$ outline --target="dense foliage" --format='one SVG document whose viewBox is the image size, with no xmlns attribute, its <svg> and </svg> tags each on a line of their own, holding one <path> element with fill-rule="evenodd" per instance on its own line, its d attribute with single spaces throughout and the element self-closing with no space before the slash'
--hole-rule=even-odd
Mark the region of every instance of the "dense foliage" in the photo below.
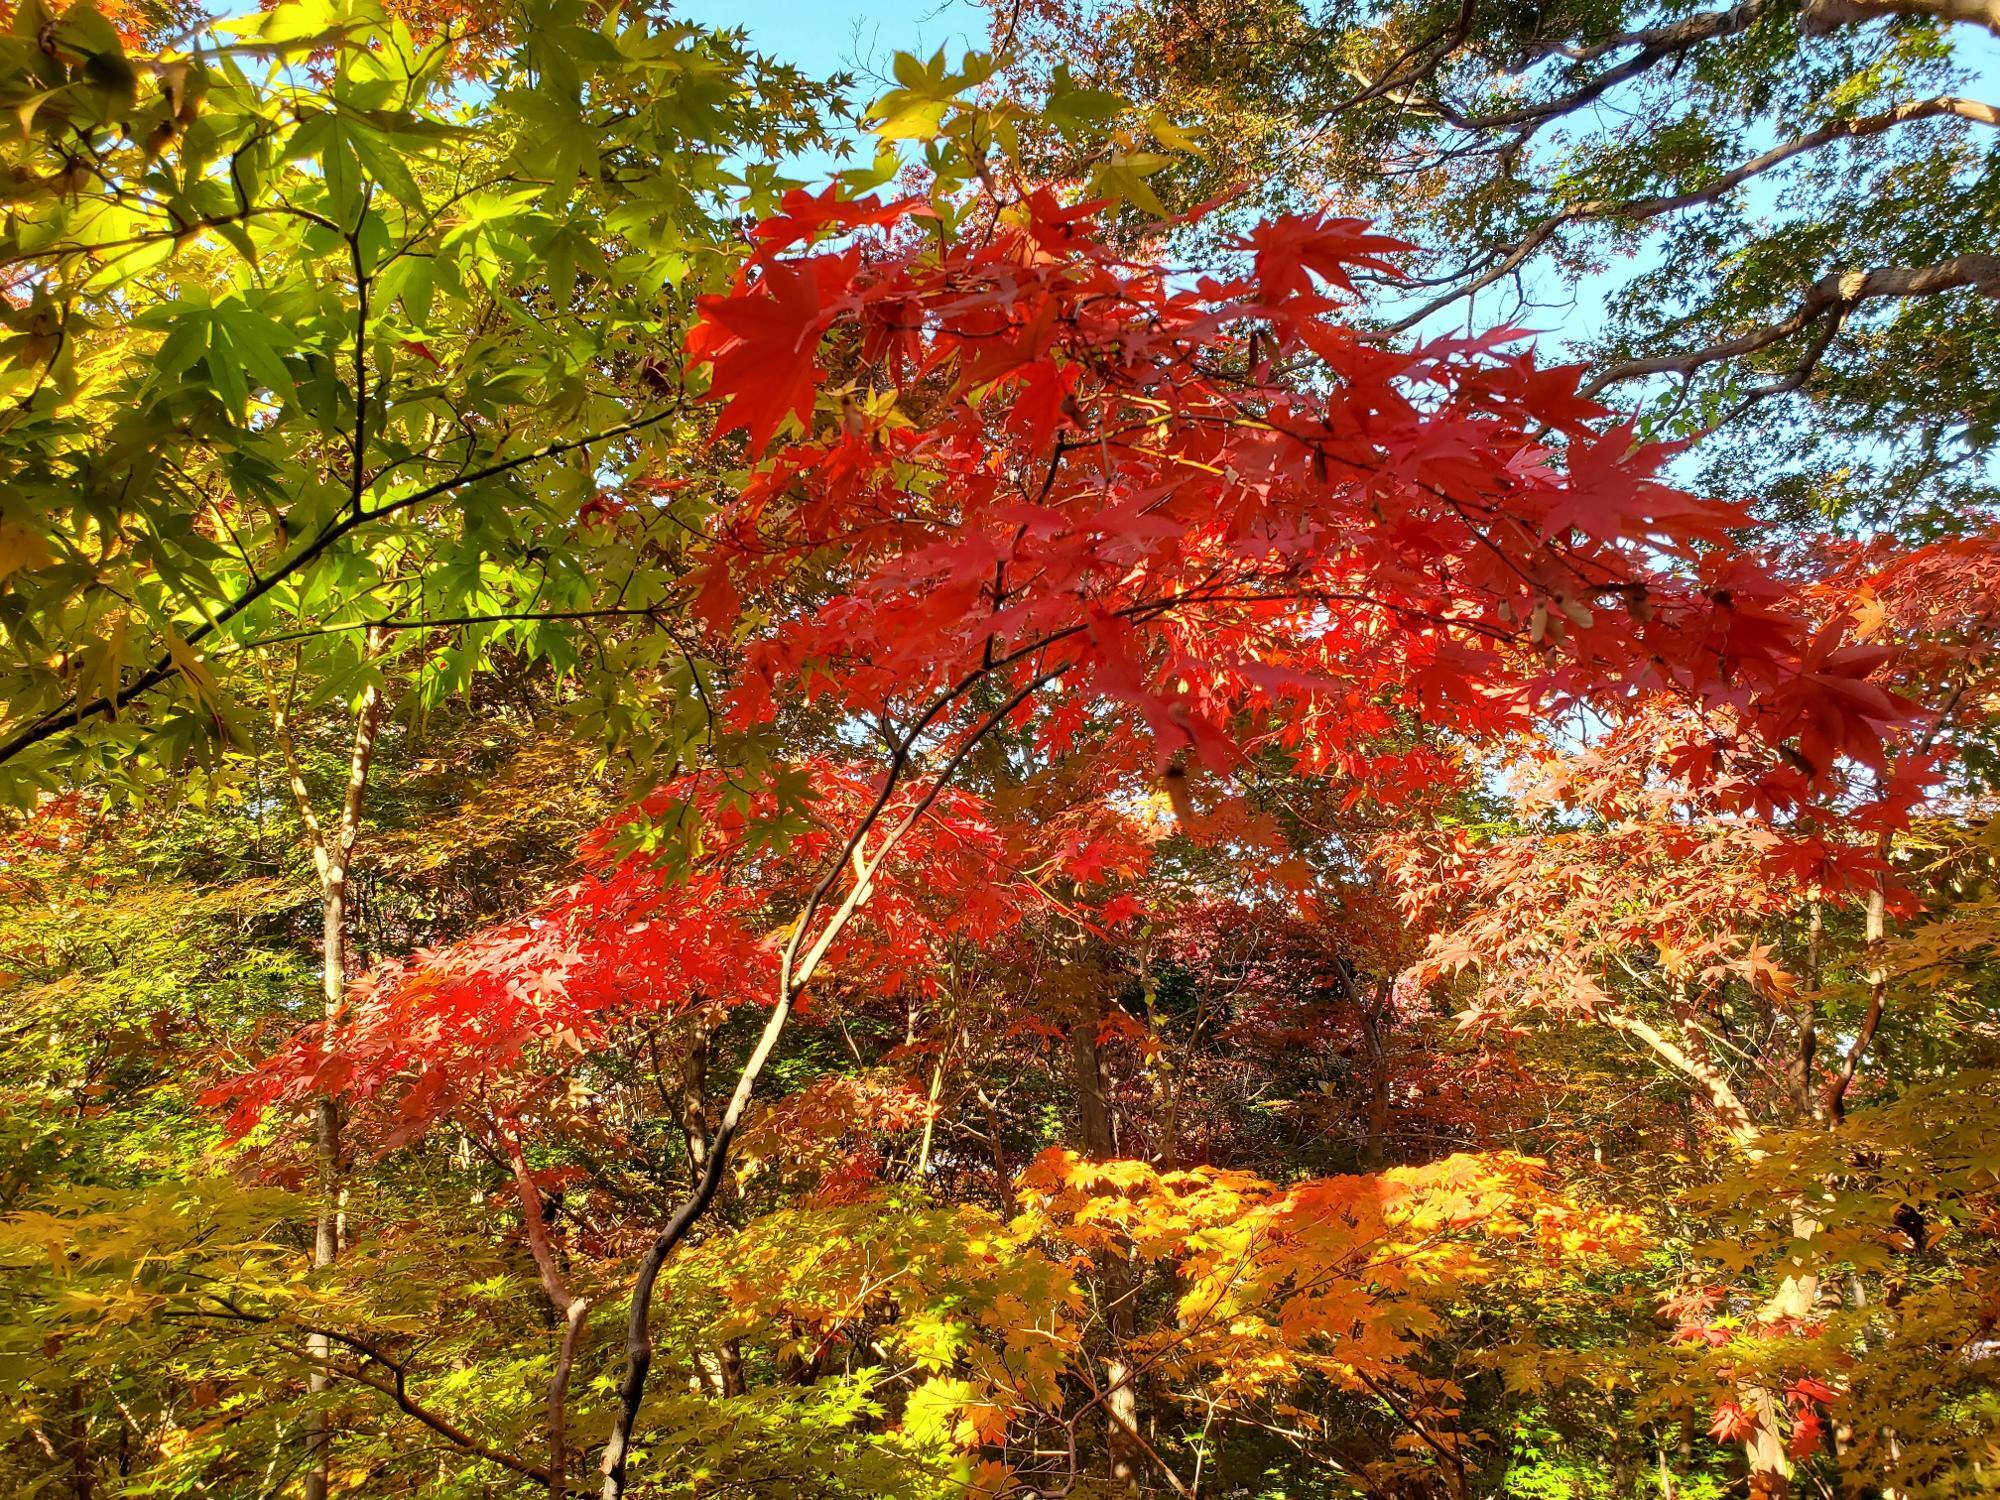
<svg viewBox="0 0 2000 1500">
<path fill-rule="evenodd" d="M 1551 332 L 1592 362 L 1586 388 L 1642 407 L 1659 432 L 1713 434 L 1697 461 L 1703 490 L 1755 499 L 1770 515 L 1839 514 L 1916 527 L 1995 500 L 1990 462 L 1999 389 L 2000 193 L 1992 142 L 2000 117 L 1991 90 L 2000 13 L 1988 0 L 1753 0 L 1731 5 L 1581 0 L 1529 5 L 1457 0 L 987 0 L 1024 73 L 1045 77 L 1057 63 L 1080 81 L 1130 96 L 1129 117 L 1166 110 L 1204 149 L 1160 158 L 1157 171 L 1195 197 L 1234 188 L 1258 203 L 1338 202 L 1417 242 L 1406 282 L 1381 284 L 1368 323 L 1387 332 L 1514 323 Z"/>
<path fill-rule="evenodd" d="M 1990 821 L 2000 709 L 2000 542 L 1976 474 L 1992 458 L 1959 344 L 1991 340 L 1952 284 L 1700 362 L 1709 419 L 1742 398 L 1720 367 L 1817 342 L 1757 460 L 1776 490 L 1711 482 L 1731 427 L 1609 410 L 1619 366 L 1550 365 L 1516 329 L 1448 333 L 1408 313 L 1430 264 L 1562 247 L 1533 226 L 1655 219 L 1558 200 L 1711 171 L 1794 91 L 1836 88 L 1845 120 L 1949 69 L 1958 5 L 1737 6 L 1728 28 L 1624 5 L 1546 15 L 1529 36 L 1479 6 L 1355 18 L 1322 58 L 1268 16 L 1228 37 L 1172 8 L 1002 10 L 999 57 L 901 57 L 870 104 L 657 10 L 290 0 L 241 18 L 36 0 L 0 42 L 7 134 L 0 355 L 0 1483 L 21 1496 L 1487 1496 L 1975 1495 L 2000 1487 L 2000 848 Z M 1332 211 L 1436 84 L 1472 120 L 1523 47 L 1596 97 L 1636 79 L 1677 155 L 1632 136 L 1578 146 L 1570 179 L 1486 169 L 1476 127 L 1420 111 L 1421 189 L 1382 225 Z M 1722 217 L 1626 288 L 1626 336 L 1762 317 L 1808 237 Z M 1800 214 L 1887 242 L 1900 209 L 1839 176 L 1797 184 Z M 1693 71 L 1596 73 L 1648 26 L 1733 49 Z M 1362 73 L 1324 152 L 1278 160 L 1330 85 L 1314 68 Z M 1889 164 L 1974 197 L 1984 170 L 1946 140 Z M 1822 448 L 1871 437 L 1878 462 L 1837 505 L 1813 476 Z M 1756 110 L 1697 143 L 1663 117 L 1752 94 Z M 1958 380 L 1888 387 L 1869 371 L 1914 349 Z M 1718 266 L 1670 312 L 1658 288 L 1692 254 Z M 868 164 L 795 181 L 801 153 Z"/>
</svg>

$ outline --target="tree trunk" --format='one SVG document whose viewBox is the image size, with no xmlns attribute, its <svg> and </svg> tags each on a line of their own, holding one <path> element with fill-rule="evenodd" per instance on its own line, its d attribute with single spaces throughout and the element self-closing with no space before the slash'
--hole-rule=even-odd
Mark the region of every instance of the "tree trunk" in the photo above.
<svg viewBox="0 0 2000 1500">
<path fill-rule="evenodd" d="M 1802 1118 L 1817 1118 L 1822 1113 L 1814 1080 L 1818 1046 L 1816 1002 L 1815 996 L 1821 982 L 1821 952 L 1824 924 L 1822 904 L 1816 900 L 1810 908 L 1804 979 L 1805 992 L 1798 1001 L 1799 1036 L 1789 1081 L 1795 1112 Z"/>
<path fill-rule="evenodd" d="M 935 1135 L 935 1127 L 945 1076 L 948 1044 L 942 1044 L 935 1059 L 927 1095 L 927 1106 L 914 1175 L 916 1183 L 922 1189 L 928 1176 Z"/>
<path fill-rule="evenodd" d="M 322 1095 L 314 1103 L 313 1135 L 318 1177 L 319 1206 L 316 1218 L 312 1264 L 317 1271 L 335 1266 L 340 1250 L 342 1196 L 339 1105 L 336 1099 Z M 322 877 L 323 958 L 322 977 L 324 1020 L 329 1028 L 336 1022 L 345 987 L 345 861 L 328 863 Z M 305 1479 L 305 1500 L 326 1500 L 328 1489 L 327 1449 L 331 1436 L 326 1412 L 316 1409 L 307 1416 L 306 1441 L 310 1457 Z M 309 1378 L 310 1391 L 317 1397 L 328 1388 L 332 1346 L 325 1334 L 310 1334 L 308 1344 L 314 1367 Z"/>
<path fill-rule="evenodd" d="M 983 1087 L 975 1088 L 975 1096 L 982 1108 L 987 1128 L 987 1142 L 996 1182 L 996 1193 L 1002 1218 L 1011 1221 L 1018 1211 L 1013 1184 L 1011 1166 L 1007 1155 L 997 1103 Z"/>
<path fill-rule="evenodd" d="M 1383 1038 L 1383 1010 L 1387 995 L 1381 991 L 1364 995 L 1353 965 L 1344 957 L 1336 957 L 1334 973 L 1343 999 L 1356 1008 L 1361 1026 L 1363 1045 L 1368 1061 L 1366 1113 L 1360 1163 L 1369 1173 L 1381 1170 L 1387 1160 L 1387 1142 L 1391 1127 L 1391 1096 L 1388 1063 Z"/>
<path fill-rule="evenodd" d="M 1886 940 L 1886 896 L 1879 883 L 1867 896 L 1865 927 L 1866 953 L 1869 965 L 1866 974 L 1869 998 L 1860 1028 L 1839 1072 L 1829 1085 L 1824 1100 L 1825 1113 L 1832 1124 L 1837 1126 L 1844 1120 L 1846 1097 L 1853 1083 L 1862 1060 L 1873 1042 L 1884 1012 L 1888 975 L 1882 956 Z M 1886 859 L 1888 852 L 1888 837 L 1885 833 L 1881 841 L 1882 856 Z"/>
<path fill-rule="evenodd" d="M 1745 1157 L 1754 1161 L 1766 1155 L 1759 1143 L 1762 1132 L 1726 1075 L 1701 1051 L 1683 1047 L 1643 1020 L 1626 1012 L 1606 1011 L 1600 1014 L 1607 1024 L 1642 1041 L 1674 1069 L 1699 1086 L 1708 1099 L 1713 1114 Z M 1745 1383 L 1738 1388 L 1744 1409 L 1757 1416 L 1757 1429 L 1743 1441 L 1753 1496 L 1775 1499 L 1790 1494 L 1792 1469 L 1776 1419 L 1782 1404 L 1767 1387 Z M 1808 1317 L 1819 1295 L 1819 1278 L 1802 1270 L 1781 1280 L 1779 1289 L 1759 1313 L 1764 1321 Z M 1818 1232 L 1819 1224 L 1796 1210 L 1793 1219 L 1794 1237 L 1803 1241 Z"/>
<path fill-rule="evenodd" d="M 1142 1454 L 1135 1437 L 1139 1430 L 1138 1397 L 1132 1369 L 1121 1356 L 1133 1330 L 1133 1305 L 1138 1283 L 1128 1262 L 1107 1256 L 1100 1262 L 1100 1278 L 1111 1352 L 1104 1364 L 1109 1474 L 1112 1484 L 1138 1494 L 1141 1486 Z M 1116 1153 L 1115 1131 L 1099 1046 L 1103 999 L 1092 988 L 1082 1002 L 1071 1035 L 1072 1072 L 1078 1107 L 1077 1140 L 1082 1153 L 1095 1161 L 1111 1159 Z"/>
<path fill-rule="evenodd" d="M 1072 1075 L 1078 1107 L 1077 1141 L 1083 1154 L 1095 1160 L 1110 1159 L 1115 1153 L 1116 1145 L 1108 1094 L 1103 1080 L 1098 1035 L 1103 1019 L 1102 1000 L 1093 994 L 1079 1004 L 1079 1013 L 1071 1032 Z"/>
<path fill-rule="evenodd" d="M 569 1289 L 549 1234 L 540 1194 L 519 1141 L 488 1122 L 486 1133 L 502 1148 L 514 1177 L 528 1244 L 546 1298 L 563 1320 L 563 1332 L 545 1403 L 549 1445 L 548 1492 L 552 1500 L 561 1500 L 567 1492 L 567 1394 L 578 1350 L 585 1335 L 592 1302 Z"/>
<path fill-rule="evenodd" d="M 1387 1164 L 1387 1143 L 1391 1125 L 1390 1083 L 1386 1051 L 1383 1043 L 1380 1011 L 1374 1003 L 1364 1002 L 1361 1007 L 1362 1036 L 1368 1061 L 1368 1087 L 1366 1128 L 1363 1141 L 1362 1164 L 1366 1171 L 1378 1172 Z"/>
<path fill-rule="evenodd" d="M 698 1181 L 707 1163 L 708 1131 L 706 1088 L 709 1053 L 715 1025 L 705 1014 L 697 1013 L 693 1019 L 688 1051 L 681 1070 L 679 1108 L 681 1126 L 690 1169 L 690 1181 Z"/>
<path fill-rule="evenodd" d="M 1144 1068 L 1150 1085 L 1155 1165 L 1162 1171 L 1175 1171 L 1180 1167 L 1179 1140 L 1180 1135 L 1178 1069 L 1169 1045 L 1158 1004 L 1158 986 L 1152 970 L 1152 946 L 1149 939 L 1140 949 L 1140 978 L 1146 1011 L 1150 1050 Z"/>
<path fill-rule="evenodd" d="M 382 699 L 379 684 L 368 685 L 356 709 L 347 775 L 337 823 L 330 830 L 320 823 L 305 784 L 290 731 L 290 702 L 276 709 L 274 729 L 285 756 L 291 791 L 311 840 L 321 887 L 322 927 L 321 979 L 323 1023 L 330 1032 L 339 1019 L 346 988 L 347 881 L 360 831 L 360 819 L 381 721 Z M 312 1263 L 315 1270 L 329 1269 L 338 1261 L 344 1225 L 339 1101 L 324 1095 L 314 1102 L 313 1139 L 319 1190 Z M 326 1500 L 329 1488 L 328 1455 L 331 1433 L 326 1411 L 309 1411 L 305 1431 L 307 1454 L 304 1488 L 305 1500 Z M 318 1398 L 329 1388 L 333 1346 L 323 1334 L 308 1337 L 310 1393 Z M 370 633 L 370 653 L 380 648 L 380 638 Z"/>
<path fill-rule="evenodd" d="M 72 1384 L 69 1391 L 70 1418 L 67 1444 L 72 1474 L 72 1500 L 91 1500 L 93 1492 L 93 1473 L 89 1451 L 88 1418 L 81 1385 Z"/>
</svg>

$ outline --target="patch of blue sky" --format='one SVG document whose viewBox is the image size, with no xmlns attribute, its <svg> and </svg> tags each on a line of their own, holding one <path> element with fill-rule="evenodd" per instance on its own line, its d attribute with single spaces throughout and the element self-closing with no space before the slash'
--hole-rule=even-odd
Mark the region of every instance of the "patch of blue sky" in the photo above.
<svg viewBox="0 0 2000 1500">
<path fill-rule="evenodd" d="M 792 65 L 808 76 L 823 79 L 839 74 L 852 78 L 851 97 L 859 109 L 889 89 L 891 61 L 898 51 L 927 57 L 942 48 L 954 63 L 965 52 L 988 47 L 988 11 L 969 0 L 675 0 L 672 13 L 681 20 L 746 34 L 752 49 L 776 62 Z M 839 170 L 867 165 L 873 153 L 855 131 L 856 153 L 843 161 L 828 153 L 806 153 L 785 164 L 786 174 L 817 185 Z"/>
</svg>

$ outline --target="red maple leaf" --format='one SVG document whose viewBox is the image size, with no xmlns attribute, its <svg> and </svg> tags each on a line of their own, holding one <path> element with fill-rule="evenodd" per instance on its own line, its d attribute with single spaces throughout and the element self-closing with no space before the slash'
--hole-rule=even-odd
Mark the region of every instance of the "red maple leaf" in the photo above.
<svg viewBox="0 0 2000 1500">
<path fill-rule="evenodd" d="M 837 184 L 829 184 L 819 195 L 802 188 L 789 189 L 782 197 L 780 213 L 760 222 L 751 230 L 757 243 L 756 257 L 765 261 L 796 244 L 808 242 L 829 226 L 845 231 L 867 226 L 887 226 L 912 215 L 932 216 L 932 209 L 918 200 L 905 198 L 884 205 L 871 195 L 856 199 L 840 199 Z"/>
<path fill-rule="evenodd" d="M 1755 1414 L 1736 1402 L 1724 1401 L 1717 1404 L 1709 1431 L 1719 1442 L 1741 1442 L 1752 1436 L 1760 1426 Z"/>
<path fill-rule="evenodd" d="M 1789 1456 L 1795 1460 L 1803 1460 L 1816 1453 L 1822 1444 L 1825 1429 L 1823 1421 L 1815 1411 L 1808 1410 L 1801 1413 L 1795 1418 L 1788 1448 Z"/>
<path fill-rule="evenodd" d="M 689 338 L 690 364 L 708 363 L 712 369 L 709 398 L 725 402 L 714 429 L 715 437 L 742 428 L 752 448 L 762 450 L 787 414 L 805 420 L 825 372 L 816 359 L 824 318 L 818 280 L 811 269 L 792 262 L 767 262 L 758 281 L 727 296 L 705 296 L 698 301 L 701 320 Z"/>
<path fill-rule="evenodd" d="M 1352 218 L 1288 215 L 1265 221 L 1237 245 L 1254 253 L 1255 275 L 1266 299 L 1277 304 L 1297 295 L 1316 295 L 1309 271 L 1341 291 L 1353 291 L 1348 271 L 1358 268 L 1392 276 L 1399 274 L 1395 262 L 1385 257 L 1411 250 L 1409 243 L 1373 231 L 1367 221 Z"/>
</svg>

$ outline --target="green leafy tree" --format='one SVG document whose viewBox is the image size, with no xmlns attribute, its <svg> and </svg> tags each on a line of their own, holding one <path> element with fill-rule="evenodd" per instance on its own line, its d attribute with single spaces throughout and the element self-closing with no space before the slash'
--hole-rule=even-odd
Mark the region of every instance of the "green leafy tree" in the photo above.
<svg viewBox="0 0 2000 1500">
<path fill-rule="evenodd" d="M 1028 75 L 1060 74 L 1132 98 L 1131 125 L 1162 116 L 1198 137 L 1201 151 L 1161 156 L 1154 185 L 1183 203 L 1230 191 L 1253 203 L 1320 202 L 1371 218 L 1417 245 L 1409 280 L 1376 283 L 1373 321 L 1393 340 L 1509 321 L 1549 332 L 1590 363 L 1583 390 L 1669 434 L 1715 433 L 1691 460 L 1706 491 L 1757 497 L 1772 515 L 1838 514 L 1862 525 L 1952 526 L 1991 507 L 2000 364 L 2000 190 L 1993 170 L 1995 13 L 1985 4 L 1838 3 L 1512 5 L 1471 0 L 1318 4 L 1295 0 L 995 0 L 994 32 Z"/>
</svg>

